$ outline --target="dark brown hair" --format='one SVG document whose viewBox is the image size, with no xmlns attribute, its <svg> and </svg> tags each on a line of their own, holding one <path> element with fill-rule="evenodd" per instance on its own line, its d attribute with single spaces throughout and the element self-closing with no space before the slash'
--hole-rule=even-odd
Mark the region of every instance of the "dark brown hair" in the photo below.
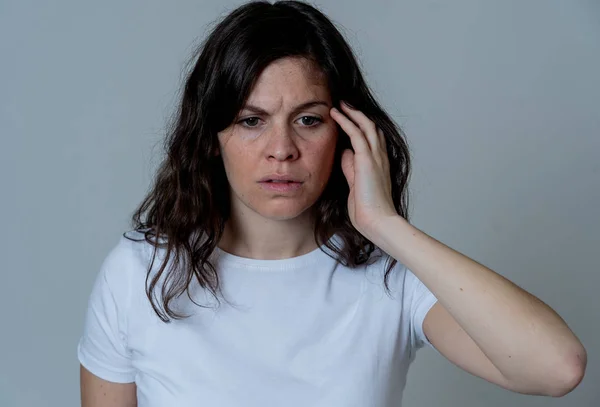
<svg viewBox="0 0 600 407">
<path fill-rule="evenodd" d="M 408 220 L 408 195 L 407 186 L 410 169 L 410 154 L 402 131 L 377 103 L 365 82 L 354 54 L 342 35 L 328 17 L 311 5 L 296 1 L 279 1 L 273 4 L 265 1 L 252 1 L 233 10 L 216 25 L 197 51 L 193 68 L 187 76 L 178 110 L 165 141 L 166 155 L 158 170 L 151 189 L 132 217 L 133 229 L 144 233 L 144 239 L 155 248 L 146 280 L 146 292 L 156 314 L 165 322 L 185 317 L 173 307 L 173 300 L 186 293 L 190 299 L 189 287 L 194 280 L 218 299 L 219 276 L 209 258 L 219 242 L 229 215 L 229 188 L 221 157 L 214 154 L 218 146 L 217 133 L 232 124 L 249 95 L 256 80 L 264 68 L 277 59 L 287 57 L 303 57 L 316 63 L 326 77 L 334 107 L 342 100 L 365 113 L 384 132 L 389 159 L 393 201 L 399 215 Z M 338 125 L 339 141 L 336 150 L 334 167 L 327 186 L 313 208 L 316 214 L 314 228 L 315 241 L 331 249 L 342 264 L 352 267 L 369 262 L 377 248 L 352 226 L 347 212 L 348 186 L 340 167 L 341 151 L 351 147 L 348 137 L 342 137 L 343 131 Z M 150 274 L 159 247 L 167 250 L 157 274 Z M 386 290 L 388 277 L 396 261 L 390 258 L 384 279 Z M 328 238 L 335 233 L 343 243 L 337 248 Z"/>
</svg>

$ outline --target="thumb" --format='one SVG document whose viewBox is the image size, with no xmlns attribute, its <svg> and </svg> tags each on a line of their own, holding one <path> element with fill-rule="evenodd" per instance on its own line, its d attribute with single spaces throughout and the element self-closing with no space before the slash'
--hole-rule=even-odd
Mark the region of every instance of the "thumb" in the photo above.
<svg viewBox="0 0 600 407">
<path fill-rule="evenodd" d="M 354 155 L 353 151 L 349 149 L 345 149 L 342 154 L 341 161 L 341 165 L 343 173 L 349 185 L 350 189 L 352 189 L 354 182 Z"/>
</svg>

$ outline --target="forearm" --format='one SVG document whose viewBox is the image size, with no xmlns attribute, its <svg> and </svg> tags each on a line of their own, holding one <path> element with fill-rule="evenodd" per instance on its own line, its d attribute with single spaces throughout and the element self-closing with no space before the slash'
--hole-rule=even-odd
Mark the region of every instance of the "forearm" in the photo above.
<svg viewBox="0 0 600 407">
<path fill-rule="evenodd" d="M 426 285 L 460 325 L 508 380 L 517 381 L 535 379 L 538 374 L 546 374 L 557 366 L 572 366 L 575 370 L 585 363 L 586 357 L 584 348 L 563 320 L 549 307 L 535 297 L 493 271 L 443 244 L 411 225 L 400 217 L 394 217 L 371 233 L 371 239 L 390 255 L 405 265 Z"/>
</svg>

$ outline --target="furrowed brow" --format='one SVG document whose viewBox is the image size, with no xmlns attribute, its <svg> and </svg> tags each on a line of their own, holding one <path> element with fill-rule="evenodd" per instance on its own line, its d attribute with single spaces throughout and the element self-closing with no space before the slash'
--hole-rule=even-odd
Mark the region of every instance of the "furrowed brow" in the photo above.
<svg viewBox="0 0 600 407">
<path fill-rule="evenodd" d="M 299 105 L 293 109 L 292 114 L 298 113 L 300 111 L 313 107 L 321 105 L 328 107 L 330 105 L 326 102 L 321 100 L 314 100 L 312 101 L 306 102 Z M 248 104 L 242 110 L 246 112 L 264 115 L 269 115 L 270 113 L 260 107 Z"/>
</svg>

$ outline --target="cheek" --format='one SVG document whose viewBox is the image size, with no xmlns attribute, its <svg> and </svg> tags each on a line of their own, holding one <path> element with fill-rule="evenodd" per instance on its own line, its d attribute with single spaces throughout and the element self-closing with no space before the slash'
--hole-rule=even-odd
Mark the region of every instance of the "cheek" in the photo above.
<svg viewBox="0 0 600 407">
<path fill-rule="evenodd" d="M 324 163 L 331 164 L 334 158 L 335 154 L 336 146 L 337 146 L 338 138 L 337 132 L 335 132 L 328 138 L 327 138 L 319 148 L 320 160 Z"/>
<path fill-rule="evenodd" d="M 230 183 L 234 185 L 239 183 L 244 184 L 243 180 L 247 175 L 251 173 L 252 165 L 249 161 L 247 154 L 244 153 L 243 150 L 240 151 L 229 149 L 221 153 L 227 177 Z"/>
<path fill-rule="evenodd" d="M 334 161 L 336 144 L 336 138 L 332 138 L 323 143 L 321 143 L 316 147 L 312 156 L 313 164 L 314 164 L 313 168 L 317 169 L 316 174 L 322 184 L 327 181 L 329 177 L 332 167 Z"/>
</svg>

